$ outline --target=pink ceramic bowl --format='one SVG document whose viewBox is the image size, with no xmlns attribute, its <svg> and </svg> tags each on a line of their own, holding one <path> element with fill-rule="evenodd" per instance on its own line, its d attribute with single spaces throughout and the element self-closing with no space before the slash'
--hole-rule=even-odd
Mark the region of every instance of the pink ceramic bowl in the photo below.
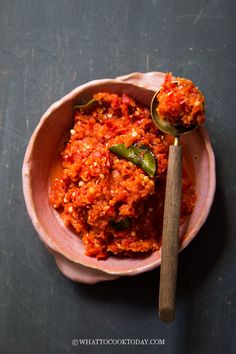
<svg viewBox="0 0 236 354">
<path fill-rule="evenodd" d="M 148 271 L 160 265 L 161 261 L 161 249 L 144 258 L 121 258 L 111 257 L 106 260 L 99 260 L 85 255 L 83 244 L 79 237 L 65 226 L 53 208 L 49 205 L 48 194 L 49 177 L 52 164 L 59 152 L 58 148 L 68 132 L 73 127 L 73 106 L 80 101 L 85 102 L 90 99 L 93 93 L 104 91 L 119 93 L 125 92 L 141 103 L 149 105 L 154 92 L 158 90 L 165 74 L 156 72 L 148 73 L 135 73 L 113 79 L 107 79 L 92 81 L 78 87 L 50 107 L 41 119 L 30 140 L 25 156 L 23 167 L 23 187 L 26 204 L 30 218 L 40 238 L 54 256 L 57 264 L 61 271 L 72 280 L 88 283 L 94 283 L 105 280 L 111 280 L 121 276 L 130 276 Z M 196 172 L 196 187 L 197 199 L 194 211 L 186 222 L 180 229 L 181 244 L 180 250 L 184 249 L 196 235 L 206 219 L 213 201 L 215 189 L 215 164 L 214 155 L 210 141 L 205 129 L 202 127 L 181 138 L 187 147 Z"/>
</svg>

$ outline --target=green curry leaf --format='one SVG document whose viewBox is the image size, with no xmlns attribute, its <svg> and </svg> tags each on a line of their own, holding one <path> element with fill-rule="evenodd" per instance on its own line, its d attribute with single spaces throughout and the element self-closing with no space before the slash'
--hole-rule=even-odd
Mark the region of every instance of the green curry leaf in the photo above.
<svg viewBox="0 0 236 354">
<path fill-rule="evenodd" d="M 95 99 L 92 99 L 87 102 L 83 104 L 76 105 L 72 108 L 77 109 L 86 110 L 87 112 L 87 110 L 92 108 L 96 103 L 97 103 L 99 102 Z"/>
<path fill-rule="evenodd" d="M 130 147 L 126 148 L 125 144 L 121 143 L 123 144 L 117 144 L 110 147 L 109 146 L 109 150 L 118 156 L 124 158 L 140 167 L 151 177 L 153 177 L 156 171 L 157 166 L 156 165 L 156 161 L 155 157 L 152 152 L 148 147 L 144 146 L 139 146 L 136 144 L 130 146 Z"/>
<path fill-rule="evenodd" d="M 130 226 L 130 220 L 127 216 L 126 218 L 122 219 L 119 221 L 118 222 L 112 221 L 111 224 L 114 229 L 118 231 L 123 231 L 129 228 Z"/>
</svg>

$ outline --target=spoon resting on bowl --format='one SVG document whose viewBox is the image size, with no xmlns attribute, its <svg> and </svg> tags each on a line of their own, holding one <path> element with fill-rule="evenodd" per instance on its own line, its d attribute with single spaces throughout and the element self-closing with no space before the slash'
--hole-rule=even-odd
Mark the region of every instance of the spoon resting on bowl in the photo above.
<svg viewBox="0 0 236 354">
<path fill-rule="evenodd" d="M 167 322 L 172 322 L 175 318 L 175 301 L 179 240 L 180 209 L 181 207 L 182 181 L 182 148 L 179 143 L 179 139 L 181 135 L 189 133 L 200 125 L 205 120 L 204 109 L 204 97 L 198 89 L 190 80 L 179 78 L 173 80 L 171 74 L 167 74 L 164 82 L 159 91 L 155 93 L 151 102 L 150 111 L 154 123 L 161 131 L 174 137 L 174 144 L 169 146 L 168 167 L 166 185 L 163 225 L 162 242 L 162 251 L 160 277 L 159 302 L 159 316 L 162 321 Z"/>
</svg>

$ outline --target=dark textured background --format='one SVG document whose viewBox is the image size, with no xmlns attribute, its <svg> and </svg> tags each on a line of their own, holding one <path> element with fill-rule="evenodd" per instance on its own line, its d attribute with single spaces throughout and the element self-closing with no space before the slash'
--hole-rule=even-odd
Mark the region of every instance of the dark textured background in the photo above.
<svg viewBox="0 0 236 354">
<path fill-rule="evenodd" d="M 235 162 L 236 122 L 235 108 L 236 51 L 235 47 L 236 23 L 236 2 L 232 0 L 182 0 L 178 1 L 152 0 L 99 0 L 39 0 L 0 0 L 0 202 L 0 243 L 0 354 L 123 353 L 130 353 L 231 354 L 236 353 L 236 288 L 235 284 L 236 268 Z M 177 320 L 171 324 L 164 324 L 159 321 L 156 310 L 159 270 L 135 277 L 91 286 L 73 283 L 60 274 L 51 256 L 39 241 L 28 217 L 23 199 L 21 181 L 21 169 L 24 153 L 29 139 L 41 116 L 50 104 L 78 85 L 95 78 L 113 77 L 135 71 L 168 71 L 191 78 L 204 92 L 207 102 L 208 120 L 206 124 L 215 150 L 217 170 L 217 190 L 210 216 L 198 236 L 179 257 L 179 279 L 177 293 Z M 80 346 L 74 348 L 71 344 L 72 338 L 165 338 L 165 346 L 134 347 Z"/>
</svg>

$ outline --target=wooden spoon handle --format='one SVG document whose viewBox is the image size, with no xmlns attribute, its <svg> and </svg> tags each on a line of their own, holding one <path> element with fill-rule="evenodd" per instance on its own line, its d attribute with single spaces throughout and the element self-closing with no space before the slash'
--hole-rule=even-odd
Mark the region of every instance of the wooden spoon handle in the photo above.
<svg viewBox="0 0 236 354">
<path fill-rule="evenodd" d="M 169 151 L 168 168 L 166 186 L 163 226 L 162 245 L 161 267 L 160 274 L 159 306 L 159 316 L 162 321 L 169 322 L 175 320 L 175 299 L 176 287 L 177 269 L 178 259 L 179 237 L 179 225 L 182 187 L 182 147 L 179 145 L 171 145 Z"/>
</svg>

